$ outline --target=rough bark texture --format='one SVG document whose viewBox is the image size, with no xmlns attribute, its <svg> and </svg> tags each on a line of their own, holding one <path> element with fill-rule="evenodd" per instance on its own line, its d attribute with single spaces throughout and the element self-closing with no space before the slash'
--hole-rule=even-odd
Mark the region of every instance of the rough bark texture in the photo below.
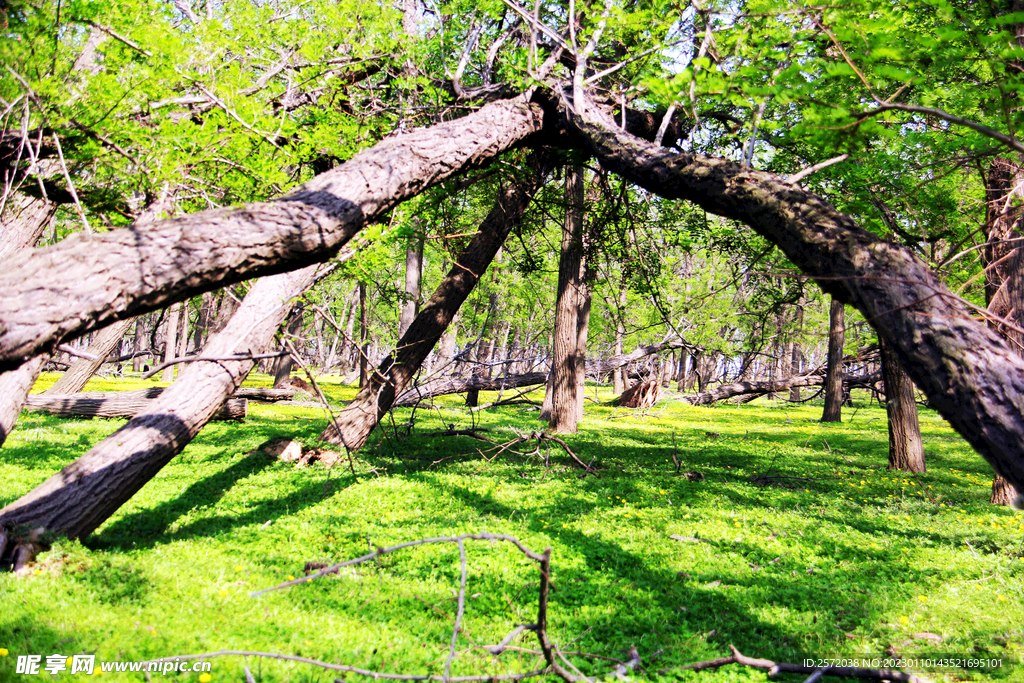
<svg viewBox="0 0 1024 683">
<path fill-rule="evenodd" d="M 167 315 L 164 352 L 164 362 L 167 363 L 175 358 L 177 349 L 177 333 L 179 325 L 179 318 L 181 311 L 182 303 L 175 303 L 169 309 Z M 164 370 L 162 374 L 162 381 L 167 382 L 173 382 L 176 369 L 176 365 L 169 365 Z"/>
<path fill-rule="evenodd" d="M 86 353 L 95 356 L 95 360 L 84 358 L 77 359 L 59 379 L 44 393 L 51 394 L 73 394 L 81 391 L 89 380 L 108 358 L 118 345 L 124 335 L 135 321 L 129 319 L 117 322 L 99 331 L 91 344 L 86 348 Z"/>
<path fill-rule="evenodd" d="M 648 409 L 654 406 L 662 395 L 661 377 L 656 377 L 644 382 L 639 382 L 624 391 L 620 396 L 615 399 L 615 404 L 621 407 Z"/>
<path fill-rule="evenodd" d="M 935 407 L 996 470 L 1020 488 L 1024 486 L 1024 455 L 1021 444 L 1024 433 L 1024 360 L 993 330 L 973 319 L 968 308 L 911 252 L 868 232 L 820 198 L 779 177 L 725 160 L 665 151 L 622 132 L 580 92 L 576 92 L 570 121 L 603 165 L 662 197 L 691 200 L 711 212 L 746 223 L 772 242 L 831 295 L 858 308 L 892 347 L 906 371 Z"/>
<path fill-rule="evenodd" d="M 421 283 L 423 268 L 423 256 L 424 242 L 423 238 L 418 238 L 406 249 L 405 280 L 404 292 L 408 298 L 402 304 L 399 322 L 399 337 L 403 337 L 419 311 L 421 292 Z"/>
<path fill-rule="evenodd" d="M 8 195 L 3 214 L 0 218 L 0 260 L 32 247 L 36 243 L 56 211 L 56 205 L 43 199 L 37 199 L 19 194 Z M 0 446 L 13 428 L 21 411 L 25 399 L 46 362 L 48 354 L 39 354 L 15 367 L 0 371 Z"/>
<path fill-rule="evenodd" d="M 25 362 L 22 366 L 6 372 L 0 373 L 0 445 L 2 445 L 12 430 L 22 409 L 25 400 L 47 360 L 47 356 L 39 355 Z"/>
<path fill-rule="evenodd" d="M 988 244 L 983 252 L 983 262 L 985 266 L 985 290 L 987 307 L 994 315 L 1008 320 L 1017 327 L 1024 326 L 1024 249 L 1020 249 L 1020 243 L 1011 241 L 1022 237 L 1024 190 L 1024 169 L 1020 164 L 1005 158 L 996 158 L 990 166 L 986 184 L 987 211 L 986 218 Z M 1010 482 L 996 473 L 993 480 L 990 500 L 994 504 L 1007 505 L 1016 500 L 1018 492 Z M 1008 340 L 1018 353 L 1024 355 L 1024 336 L 1005 325 L 993 324 L 994 328 Z"/>
<path fill-rule="evenodd" d="M 833 297 L 830 307 L 829 321 L 828 349 L 825 392 L 825 402 L 821 422 L 841 422 L 841 413 L 844 393 L 842 380 L 843 372 L 843 349 L 845 342 L 845 304 Z"/>
<path fill-rule="evenodd" d="M 94 235 L 76 234 L 51 247 L 14 255 L 0 275 L 0 366 L 0 372 L 15 368 L 27 359 L 86 332 L 234 282 L 294 269 L 330 258 L 368 221 L 378 218 L 404 200 L 467 169 L 482 164 L 541 129 L 544 116 L 540 107 L 517 99 L 492 103 L 463 118 L 392 136 L 277 200 L 234 208 L 218 209 Z"/>
<path fill-rule="evenodd" d="M 550 424 L 554 433 L 572 433 L 577 431 L 581 410 L 579 404 L 583 398 L 579 390 L 577 368 L 585 362 L 585 349 L 580 348 L 580 327 L 579 314 L 584 302 L 583 281 L 583 236 L 584 168 L 580 166 L 566 167 L 565 184 L 566 209 L 562 232 L 553 338 L 553 355 L 550 390 L 551 395 Z"/>
<path fill-rule="evenodd" d="M 885 387 L 889 437 L 889 469 L 917 472 L 925 472 L 926 468 L 913 384 L 910 378 L 903 369 L 888 343 L 880 340 L 880 346 L 882 371 Z"/>
<path fill-rule="evenodd" d="M 362 388 L 356 398 L 320 436 L 322 440 L 356 449 L 361 447 L 384 414 L 392 407 L 396 397 L 407 388 L 427 356 L 445 332 L 462 304 L 472 291 L 498 252 L 512 229 L 517 225 L 535 193 L 540 187 L 551 166 L 551 161 L 544 157 L 533 157 L 530 162 L 529 174 L 501 191 L 494 207 L 481 224 L 477 233 L 398 342 L 397 350 L 384 360 Z M 471 385 L 464 391 L 473 391 Z"/>
<path fill-rule="evenodd" d="M 0 510 L 0 525 L 43 527 L 56 534 L 71 537 L 86 536 L 112 514 L 188 444 L 241 383 L 254 364 L 252 360 L 191 363 L 181 372 L 177 381 L 124 426 L 28 494 Z M 312 284 L 316 274 L 315 265 L 294 272 L 261 279 L 255 283 L 224 329 L 210 339 L 203 353 L 211 357 L 262 352 L 270 343 L 289 310 L 289 302 Z"/>
<path fill-rule="evenodd" d="M 133 417 L 149 408 L 153 402 L 163 392 L 161 387 L 147 389 L 112 392 L 81 392 L 61 394 L 41 394 L 29 395 L 24 405 L 24 410 L 36 410 L 63 417 Z M 210 420 L 222 420 L 245 419 L 247 412 L 247 401 L 243 398 L 228 398 Z"/>
<path fill-rule="evenodd" d="M 284 337 L 297 348 L 301 347 L 297 338 L 302 334 L 304 308 L 296 305 L 292 310 L 288 324 L 284 332 Z M 280 388 L 287 386 L 291 378 L 291 373 L 295 363 L 293 358 L 290 354 L 278 358 L 274 372 L 275 377 L 273 387 Z"/>
</svg>

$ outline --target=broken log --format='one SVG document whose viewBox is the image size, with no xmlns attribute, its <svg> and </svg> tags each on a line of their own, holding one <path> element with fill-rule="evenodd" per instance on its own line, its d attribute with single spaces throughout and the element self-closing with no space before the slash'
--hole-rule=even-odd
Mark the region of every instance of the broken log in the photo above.
<svg viewBox="0 0 1024 683">
<path fill-rule="evenodd" d="M 620 395 L 615 401 L 618 406 L 632 408 L 648 409 L 654 406 L 662 395 L 662 389 L 659 377 L 644 382 L 640 382 L 629 388 Z"/>
<path fill-rule="evenodd" d="M 23 410 L 36 410 L 63 417 L 133 417 L 148 408 L 157 397 L 163 392 L 163 388 L 156 387 L 148 389 L 116 392 L 84 392 L 69 394 L 36 394 L 28 396 Z M 224 402 L 211 419 L 216 420 L 240 420 L 245 418 L 247 413 L 247 398 L 229 398 Z"/>
</svg>

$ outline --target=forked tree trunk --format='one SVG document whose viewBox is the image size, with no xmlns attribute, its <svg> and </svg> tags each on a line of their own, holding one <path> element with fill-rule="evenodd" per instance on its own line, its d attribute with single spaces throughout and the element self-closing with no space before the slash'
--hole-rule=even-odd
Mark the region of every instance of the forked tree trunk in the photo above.
<svg viewBox="0 0 1024 683">
<path fill-rule="evenodd" d="M 916 472 L 925 472 L 926 468 L 913 383 L 901 366 L 889 344 L 880 339 L 881 362 L 886 398 L 889 438 L 889 469 Z"/>
<path fill-rule="evenodd" d="M 161 393 L 148 408 L 74 462 L 21 498 L 0 510 L 0 526 L 44 528 L 53 534 L 75 538 L 88 535 L 142 487 L 191 441 L 241 383 L 254 365 L 253 360 L 222 360 L 215 362 L 194 362 L 181 372 L 177 381 Z M 317 266 L 309 266 L 298 271 L 261 279 L 254 284 L 238 309 L 223 330 L 210 338 L 203 354 L 208 357 L 261 353 L 272 341 L 289 309 L 290 301 L 308 288 L 315 281 Z"/>
<path fill-rule="evenodd" d="M 99 331 L 93 341 L 86 350 L 86 354 L 94 355 L 96 359 L 78 358 L 64 373 L 45 393 L 50 394 L 73 394 L 81 391 L 95 373 L 103 364 L 118 345 L 126 332 L 136 322 L 130 319 L 117 322 Z"/>
<path fill-rule="evenodd" d="M 577 431 L 580 417 L 582 396 L 578 380 L 579 366 L 585 362 L 585 347 L 580 349 L 580 313 L 584 305 L 583 269 L 584 265 L 583 241 L 584 169 L 581 165 L 566 168 L 565 185 L 566 209 L 562 232 L 558 285 L 555 309 L 553 356 L 551 378 L 551 399 L 550 426 L 555 433 L 572 433 Z"/>
<path fill-rule="evenodd" d="M 844 395 L 843 384 L 843 350 L 845 342 L 845 305 L 833 297 L 830 307 L 829 320 L 828 352 L 826 369 L 825 402 L 821 422 L 841 422 L 841 412 Z"/>
<path fill-rule="evenodd" d="M 360 391 L 356 398 L 320 436 L 321 440 L 343 445 L 350 449 L 357 449 L 363 446 L 372 431 L 400 394 L 409 386 L 424 360 L 444 333 L 460 308 L 500 249 L 511 230 L 516 226 L 550 169 L 551 162 L 544 155 L 530 158 L 530 176 L 501 190 L 495 205 L 481 224 L 474 237 L 399 341 L 396 350 L 383 361 Z"/>
<path fill-rule="evenodd" d="M 990 328 L 974 319 L 971 312 L 910 250 L 890 243 L 864 230 L 825 201 L 770 173 L 749 169 L 730 161 L 662 150 L 625 133 L 578 88 L 566 104 L 571 125 L 605 167 L 663 197 L 691 200 L 710 212 L 743 222 L 780 247 L 789 259 L 838 300 L 855 304 L 892 348 L 918 388 L 961 435 L 1004 476 L 1019 487 L 1024 486 L 1024 458 L 1020 452 L 1024 432 L 1024 360 Z"/>
</svg>

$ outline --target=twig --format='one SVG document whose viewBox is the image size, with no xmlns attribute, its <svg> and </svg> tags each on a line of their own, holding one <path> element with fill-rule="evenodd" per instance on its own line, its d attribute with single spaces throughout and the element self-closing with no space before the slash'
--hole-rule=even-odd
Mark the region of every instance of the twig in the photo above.
<svg viewBox="0 0 1024 683">
<path fill-rule="evenodd" d="M 846 160 L 849 158 L 849 154 L 843 154 L 829 159 L 805 168 L 796 173 L 791 175 L 787 178 L 787 182 L 796 184 L 805 178 L 823 169 Z"/>
<path fill-rule="evenodd" d="M 450 679 L 451 664 L 455 656 L 456 650 L 455 650 L 461 622 L 465 609 L 465 598 L 467 575 L 467 570 L 466 555 L 464 541 L 460 539 L 458 542 L 458 546 L 460 557 L 460 586 L 458 596 L 458 600 L 457 611 L 449 651 L 449 655 L 446 661 L 444 669 L 444 681 L 447 683 Z"/>
<path fill-rule="evenodd" d="M 181 363 L 205 361 L 216 362 L 228 361 L 257 360 L 271 358 L 276 358 L 289 355 L 289 352 L 281 350 L 276 352 L 260 354 L 237 354 L 226 356 L 215 357 L 198 355 L 185 356 L 169 360 L 157 366 L 141 376 L 140 379 L 147 379 L 154 376 L 167 367 Z M 63 348 L 63 345 L 57 349 L 72 353 L 67 349 Z M 80 351 L 71 355 L 81 355 Z"/>
</svg>

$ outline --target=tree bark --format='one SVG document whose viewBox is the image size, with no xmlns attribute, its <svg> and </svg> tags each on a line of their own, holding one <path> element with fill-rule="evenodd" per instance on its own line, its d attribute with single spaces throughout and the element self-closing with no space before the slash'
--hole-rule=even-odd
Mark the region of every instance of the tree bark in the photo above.
<svg viewBox="0 0 1024 683">
<path fill-rule="evenodd" d="M 518 98 L 491 103 L 466 117 L 389 138 L 276 200 L 239 207 L 212 210 L 99 234 L 76 234 L 51 247 L 14 255 L 0 275 L 0 366 L 0 372 L 17 367 L 29 357 L 53 350 L 58 344 L 104 326 L 236 282 L 293 269 L 328 259 L 367 223 L 380 218 L 399 203 L 452 176 L 484 163 L 541 130 L 544 117 L 541 107 Z"/>
<path fill-rule="evenodd" d="M 842 378 L 843 374 L 843 349 L 845 342 L 845 305 L 833 296 L 830 307 L 827 366 L 826 373 L 827 379 L 825 387 L 825 402 L 821 422 L 841 422 L 841 413 L 844 394 Z"/>
<path fill-rule="evenodd" d="M 916 472 L 925 472 L 926 468 L 913 383 L 899 363 L 889 344 L 880 340 L 880 346 L 882 371 L 885 388 L 889 438 L 889 469 Z"/>
<path fill-rule="evenodd" d="M 115 351 L 122 338 L 134 321 L 130 320 L 123 320 L 115 323 L 99 331 L 85 352 L 94 356 L 95 360 L 80 358 L 74 362 L 62 376 L 44 393 L 51 394 L 73 394 L 81 391 L 95 373 L 107 360 L 111 353 Z"/>
<path fill-rule="evenodd" d="M 166 324 L 164 356 L 164 364 L 176 358 L 177 346 L 177 333 L 179 325 L 179 319 L 182 303 L 175 303 L 170 308 L 168 312 Z M 176 365 L 169 365 L 164 370 L 162 376 L 162 381 L 167 382 L 171 382 L 174 380 Z"/>
<path fill-rule="evenodd" d="M 546 156 L 535 156 L 529 160 L 530 174 L 501 191 L 494 206 L 482 223 L 474 237 L 399 341 L 396 350 L 382 362 L 354 400 L 320 436 L 321 440 L 344 445 L 352 450 L 362 447 L 377 424 L 395 402 L 395 398 L 409 386 L 424 360 L 447 329 L 460 307 L 473 290 L 511 232 L 521 219 L 524 212 L 549 171 L 552 163 Z M 463 391 L 471 391 L 473 387 L 469 386 Z"/>
<path fill-rule="evenodd" d="M 911 252 L 862 229 L 828 203 L 782 178 L 728 161 L 684 153 L 678 154 L 650 145 L 621 131 L 582 91 L 576 91 L 567 114 L 572 126 L 604 166 L 662 197 L 690 200 L 712 213 L 743 222 L 780 247 L 787 257 L 834 297 L 857 307 L 891 346 L 907 372 L 937 410 L 1000 473 L 1020 488 L 1024 488 L 1024 457 L 1020 446 L 1024 437 L 1024 361 L 998 334 L 973 318 L 969 309 Z"/>
<path fill-rule="evenodd" d="M 0 446 L 4 443 L 7 437 L 13 429 L 28 394 L 35 382 L 48 357 L 44 355 L 39 355 L 27 361 L 20 367 L 0 374 Z"/>
<path fill-rule="evenodd" d="M 1024 325 L 1024 252 L 1014 240 L 1023 238 L 1022 228 L 1024 193 L 1024 166 L 1009 159 L 998 157 L 990 165 L 986 185 L 986 211 L 987 245 L 983 252 L 983 262 L 985 269 L 985 290 L 987 306 L 994 316 L 1006 319 L 1018 328 Z M 990 500 L 993 504 L 1008 505 L 1017 499 L 1018 491 L 1011 483 L 997 473 L 993 480 Z M 1024 354 L 1024 336 L 1011 327 L 990 321 L 991 326 L 1008 340 L 1018 354 Z"/>
<path fill-rule="evenodd" d="M 580 349 L 580 313 L 584 305 L 583 269 L 584 265 L 583 233 L 584 183 L 585 169 L 581 166 L 566 167 L 565 184 L 566 209 L 562 232 L 558 287 L 555 308 L 553 355 L 551 378 L 551 398 L 550 425 L 554 433 L 573 433 L 577 431 L 583 397 L 580 388 L 578 377 L 585 362 L 585 349 Z"/>
<path fill-rule="evenodd" d="M 287 327 L 284 332 L 284 337 L 297 349 L 302 348 L 298 340 L 302 333 L 304 309 L 300 304 L 292 309 Z M 283 388 L 291 378 L 291 373 L 295 363 L 293 358 L 290 354 L 279 357 L 275 370 L 274 388 Z"/>
<path fill-rule="evenodd" d="M 423 258 L 424 242 L 423 237 L 415 238 L 414 243 L 409 245 L 406 250 L 405 279 L 405 293 L 407 298 L 402 304 L 399 322 L 399 338 L 403 337 L 419 311 L 421 292 L 421 283 L 423 268 Z"/>
<path fill-rule="evenodd" d="M 757 381 L 740 381 L 722 385 L 712 390 L 680 397 L 676 400 L 694 405 L 708 405 L 719 401 L 742 397 L 744 403 L 760 396 L 801 387 L 820 386 L 826 382 L 825 373 L 813 372 L 775 380 Z M 846 376 L 843 380 L 849 383 L 864 386 L 871 385 L 879 379 L 880 375 L 876 373 L 863 376 Z"/>
<path fill-rule="evenodd" d="M 0 526 L 21 526 L 42 527 L 55 534 L 74 538 L 88 535 L 112 514 L 188 444 L 241 383 L 254 364 L 251 360 L 229 361 L 220 360 L 215 362 L 195 362 L 184 368 L 176 382 L 124 426 L 28 494 L 0 510 Z M 289 302 L 308 288 L 316 279 L 317 266 L 309 266 L 298 271 L 261 279 L 254 284 L 234 315 L 222 331 L 211 337 L 203 353 L 210 357 L 260 353 L 270 344 L 289 309 Z"/>
<path fill-rule="evenodd" d="M 41 394 L 29 395 L 25 403 L 24 410 L 35 410 L 63 417 L 102 417 L 106 418 L 133 417 L 149 408 L 152 403 L 162 392 L 164 388 L 155 388 L 127 391 L 103 392 L 81 392 L 61 394 Z M 247 412 L 247 403 L 245 398 L 228 398 L 210 420 L 236 420 L 245 419 Z"/>
<path fill-rule="evenodd" d="M 358 363 L 359 377 L 359 387 L 361 389 L 367 386 L 368 376 L 368 355 L 369 351 L 368 336 L 368 317 L 366 293 L 366 284 L 360 281 L 359 289 L 360 342 L 356 350 Z"/>
</svg>

